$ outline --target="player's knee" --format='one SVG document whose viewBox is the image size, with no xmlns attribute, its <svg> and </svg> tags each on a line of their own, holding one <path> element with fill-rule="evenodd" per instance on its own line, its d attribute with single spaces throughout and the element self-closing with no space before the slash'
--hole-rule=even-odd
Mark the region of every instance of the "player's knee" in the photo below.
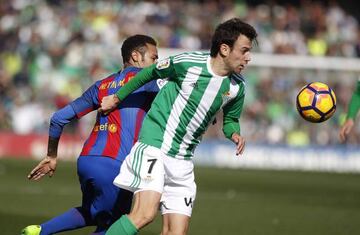
<svg viewBox="0 0 360 235">
<path fill-rule="evenodd" d="M 76 207 L 75 209 L 79 212 L 85 221 L 85 222 L 87 226 L 91 226 L 96 225 L 96 223 L 94 219 L 92 217 L 90 211 L 82 207 Z"/>
<path fill-rule="evenodd" d="M 156 217 L 156 213 L 155 213 L 151 211 L 147 211 L 149 212 L 142 213 L 142 215 L 140 217 L 143 222 L 143 223 L 147 224 L 152 222 L 155 218 Z"/>
<path fill-rule="evenodd" d="M 150 211 L 143 212 L 145 211 L 141 212 L 139 212 L 130 214 L 129 216 L 133 221 L 137 228 L 141 228 L 150 223 L 154 220 L 156 216 L 156 212 Z"/>
</svg>

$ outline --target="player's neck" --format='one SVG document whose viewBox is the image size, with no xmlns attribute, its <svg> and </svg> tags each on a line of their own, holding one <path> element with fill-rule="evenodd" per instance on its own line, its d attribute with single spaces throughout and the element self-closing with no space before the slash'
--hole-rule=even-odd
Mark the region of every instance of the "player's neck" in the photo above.
<svg viewBox="0 0 360 235">
<path fill-rule="evenodd" d="M 215 57 L 211 57 L 210 60 L 210 65 L 212 70 L 216 75 L 221 76 L 228 76 L 231 72 L 228 70 L 226 65 L 221 57 L 217 56 Z"/>
<path fill-rule="evenodd" d="M 125 69 L 129 67 L 137 67 L 132 64 L 128 62 L 126 62 L 125 64 L 124 62 L 123 69 Z"/>
</svg>

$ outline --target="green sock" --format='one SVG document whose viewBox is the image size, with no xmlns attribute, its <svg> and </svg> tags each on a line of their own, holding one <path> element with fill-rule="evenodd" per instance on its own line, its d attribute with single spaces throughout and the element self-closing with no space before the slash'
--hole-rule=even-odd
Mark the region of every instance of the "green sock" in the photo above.
<svg viewBox="0 0 360 235">
<path fill-rule="evenodd" d="M 135 226 L 130 220 L 127 215 L 123 215 L 123 216 L 110 226 L 106 233 L 106 235 L 136 235 L 138 232 L 137 228 Z"/>
</svg>

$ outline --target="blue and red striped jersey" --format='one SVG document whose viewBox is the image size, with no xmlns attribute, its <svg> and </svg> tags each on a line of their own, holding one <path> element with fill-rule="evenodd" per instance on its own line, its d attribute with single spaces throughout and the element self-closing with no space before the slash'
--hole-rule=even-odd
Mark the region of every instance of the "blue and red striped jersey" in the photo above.
<svg viewBox="0 0 360 235">
<path fill-rule="evenodd" d="M 144 117 L 149 109 L 154 98 L 159 90 L 158 82 L 155 80 L 146 84 L 135 91 L 124 100 L 120 104 L 115 110 L 108 115 L 97 113 L 96 121 L 91 133 L 84 145 L 80 155 L 101 156 L 109 157 L 121 161 L 126 157 L 134 143 L 138 140 L 139 133 Z M 54 114 L 51 120 L 49 134 L 53 137 L 59 137 L 65 124 L 75 117 L 80 118 L 90 112 L 99 108 L 101 100 L 105 96 L 110 95 L 115 93 L 142 69 L 134 67 L 128 67 L 122 71 L 111 75 L 103 80 L 98 81 L 89 88 L 78 98 L 65 107 Z"/>
</svg>

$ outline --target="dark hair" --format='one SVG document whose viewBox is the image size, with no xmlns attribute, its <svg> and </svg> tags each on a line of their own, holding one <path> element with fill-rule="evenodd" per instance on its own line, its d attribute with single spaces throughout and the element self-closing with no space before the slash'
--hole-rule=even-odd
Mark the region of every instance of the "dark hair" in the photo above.
<svg viewBox="0 0 360 235">
<path fill-rule="evenodd" d="M 129 37 L 124 41 L 122 46 L 121 48 L 121 52 L 124 64 L 130 60 L 131 54 L 134 50 L 138 51 L 144 56 L 146 44 L 151 44 L 155 46 L 157 45 L 156 41 L 151 37 L 150 36 L 137 34 Z"/>
<path fill-rule="evenodd" d="M 220 49 L 220 45 L 222 44 L 226 44 L 227 45 L 232 49 L 235 42 L 241 34 L 247 37 L 251 42 L 255 40 L 256 44 L 257 43 L 256 39 L 257 35 L 256 30 L 250 25 L 244 22 L 238 18 L 233 18 L 231 19 L 226 21 L 218 25 L 213 35 L 210 53 L 211 57 L 215 57 L 218 53 Z"/>
</svg>

